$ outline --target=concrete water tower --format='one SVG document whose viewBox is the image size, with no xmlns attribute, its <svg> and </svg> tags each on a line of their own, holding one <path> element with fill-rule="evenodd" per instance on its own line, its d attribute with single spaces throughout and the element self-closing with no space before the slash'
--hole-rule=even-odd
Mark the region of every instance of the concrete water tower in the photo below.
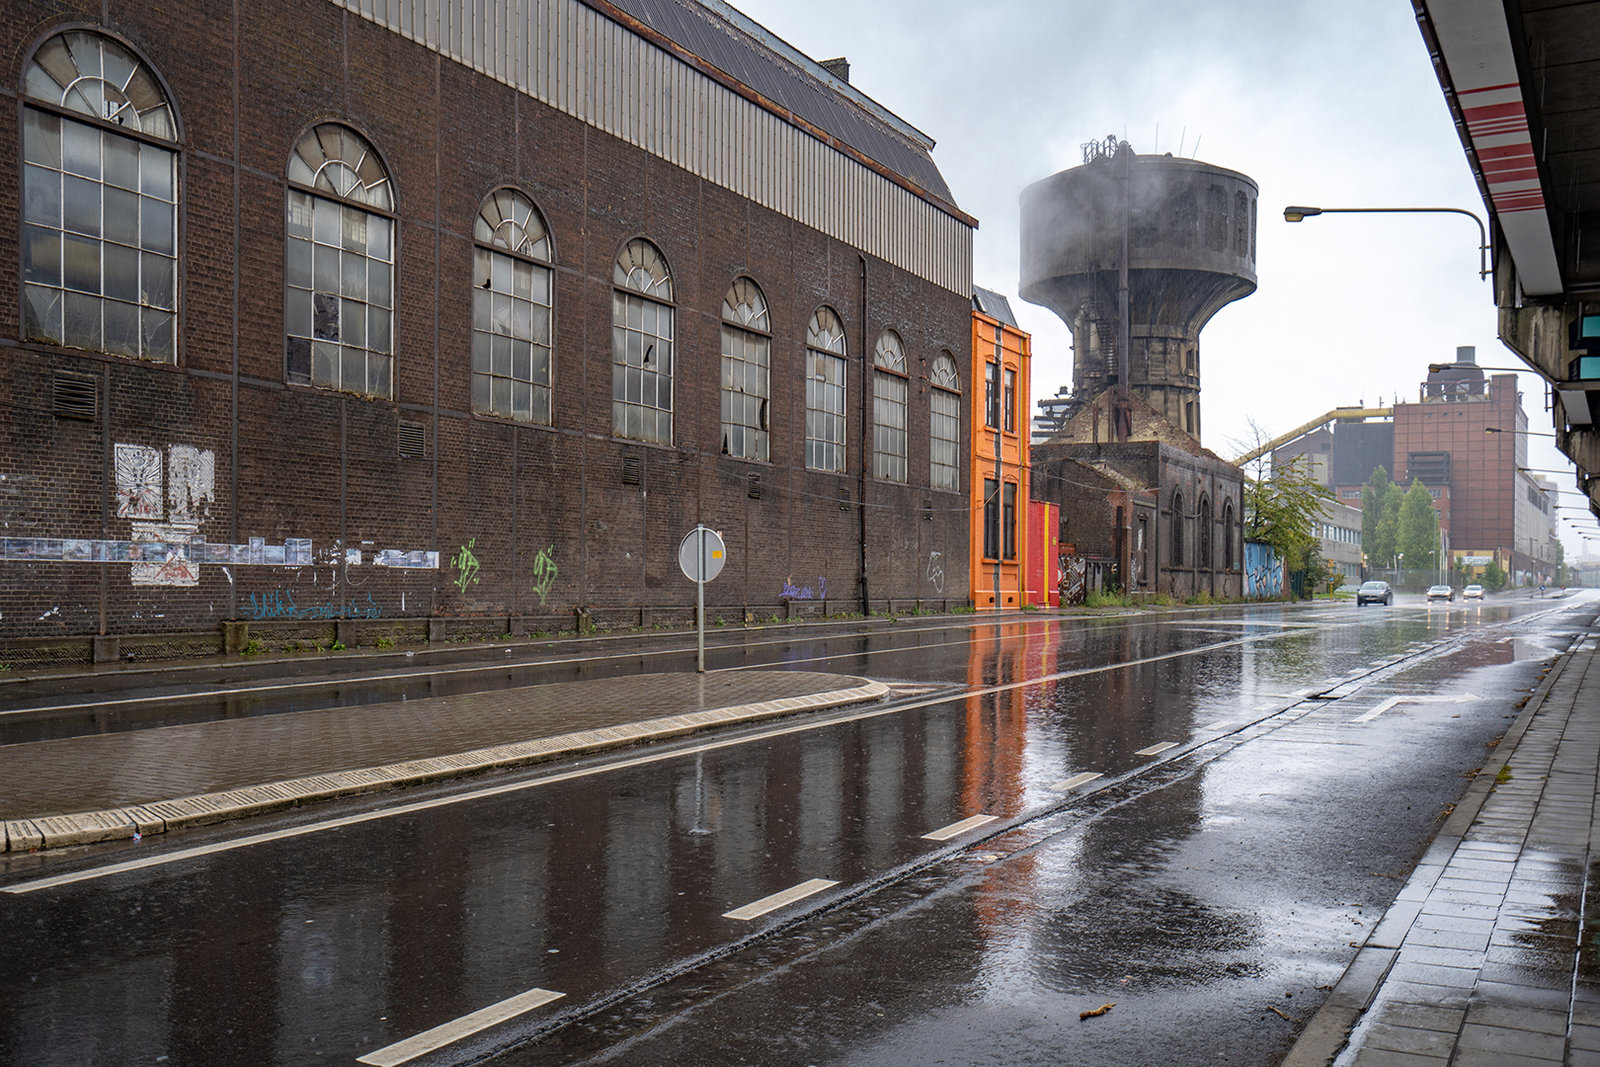
<svg viewBox="0 0 1600 1067">
<path fill-rule="evenodd" d="M 1191 159 L 1135 154 L 1126 143 L 1110 139 L 1085 145 L 1085 163 L 1027 186 L 1021 196 L 1021 297 L 1055 311 L 1073 331 L 1075 399 L 1083 404 L 1111 388 L 1125 405 L 1128 393 L 1140 397 L 1176 427 L 1198 439 L 1200 432 L 1198 333 L 1220 308 L 1255 291 L 1257 186 L 1248 176 Z"/>
</svg>

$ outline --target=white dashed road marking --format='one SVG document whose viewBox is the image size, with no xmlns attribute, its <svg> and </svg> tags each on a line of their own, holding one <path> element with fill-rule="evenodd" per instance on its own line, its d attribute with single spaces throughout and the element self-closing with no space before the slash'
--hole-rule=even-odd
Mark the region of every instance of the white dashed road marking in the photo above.
<svg viewBox="0 0 1600 1067">
<path fill-rule="evenodd" d="M 741 920 L 753 919 L 839 884 L 836 880 L 812 879 L 724 914 L 723 917 Z"/>
<path fill-rule="evenodd" d="M 971 830 L 996 820 L 997 816 L 979 814 L 922 835 L 924 839 L 938 841 L 945 841 Z"/>
<path fill-rule="evenodd" d="M 1173 748 L 1177 747 L 1177 742 L 1164 742 L 1136 751 L 1135 755 L 1147 756 L 1151 756 L 1159 754 Z"/>
<path fill-rule="evenodd" d="M 1049 789 L 1056 792 L 1065 792 L 1087 783 L 1104 777 L 1100 772 L 1084 772 L 1067 779 L 1052 784 Z"/>
<path fill-rule="evenodd" d="M 564 993 L 536 988 L 360 1057 L 356 1062 L 374 1067 L 395 1067 L 562 997 Z"/>
</svg>

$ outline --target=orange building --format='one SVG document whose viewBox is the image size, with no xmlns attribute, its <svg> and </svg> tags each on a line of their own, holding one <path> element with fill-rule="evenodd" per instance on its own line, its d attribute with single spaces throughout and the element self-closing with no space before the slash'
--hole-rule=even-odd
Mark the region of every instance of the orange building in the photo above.
<svg viewBox="0 0 1600 1067">
<path fill-rule="evenodd" d="M 1028 397 L 1030 385 L 1031 336 L 1018 327 L 1005 296 L 974 287 L 972 323 L 972 381 L 974 385 L 970 466 L 970 585 L 973 604 L 978 609 L 1016 609 L 1028 602 L 1025 578 L 1029 561 L 1027 509 L 1030 498 Z"/>
</svg>

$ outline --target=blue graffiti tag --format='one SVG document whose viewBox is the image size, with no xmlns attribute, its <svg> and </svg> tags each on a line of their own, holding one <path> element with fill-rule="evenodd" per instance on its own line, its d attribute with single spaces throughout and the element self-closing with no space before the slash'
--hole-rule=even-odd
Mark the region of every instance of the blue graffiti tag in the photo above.
<svg viewBox="0 0 1600 1067">
<path fill-rule="evenodd" d="M 786 579 L 780 594 L 780 600 L 802 600 L 827 599 L 827 586 L 825 577 L 819 575 L 817 587 L 798 587 L 793 584 L 792 580 Z"/>
<path fill-rule="evenodd" d="M 353 600 L 343 607 L 331 601 L 321 604 L 303 606 L 296 603 L 292 591 L 273 590 L 269 593 L 249 594 L 248 618 L 255 621 L 278 619 L 323 620 L 342 618 L 371 619 L 382 617 L 382 608 L 373 599 L 371 593 L 366 594 L 365 602 Z"/>
</svg>

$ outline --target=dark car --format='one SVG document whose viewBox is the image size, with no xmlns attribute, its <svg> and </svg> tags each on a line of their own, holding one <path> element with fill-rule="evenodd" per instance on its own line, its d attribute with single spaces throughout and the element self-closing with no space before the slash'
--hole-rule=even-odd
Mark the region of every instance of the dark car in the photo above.
<svg viewBox="0 0 1600 1067">
<path fill-rule="evenodd" d="M 1379 580 L 1364 582 L 1358 589 L 1356 599 L 1358 606 L 1363 606 L 1367 604 L 1377 604 L 1392 605 L 1394 592 L 1388 582 Z"/>
</svg>

